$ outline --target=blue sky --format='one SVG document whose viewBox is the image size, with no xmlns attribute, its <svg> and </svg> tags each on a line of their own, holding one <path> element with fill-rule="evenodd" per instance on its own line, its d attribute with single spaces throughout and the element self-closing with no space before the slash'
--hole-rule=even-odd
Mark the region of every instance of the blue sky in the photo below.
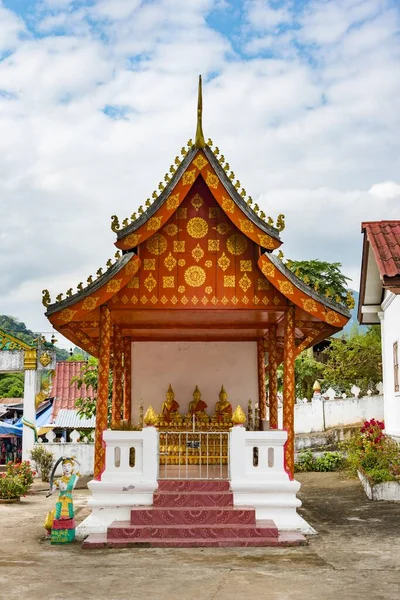
<svg viewBox="0 0 400 600">
<path fill-rule="evenodd" d="M 194 135 L 198 73 L 204 76 L 204 130 L 219 146 L 246 189 L 268 215 L 287 214 L 283 249 L 287 258 L 316 258 L 342 262 L 344 271 L 358 287 L 361 250 L 360 221 L 400 217 L 400 114 L 397 106 L 400 95 L 400 6 L 396 0 L 197 0 L 94 0 L 87 2 L 64 0 L 0 0 L 0 242 L 0 278 L 2 285 L 0 312 L 20 317 L 36 330 L 48 328 L 40 301 L 42 288 L 51 288 L 52 297 L 83 280 L 113 255 L 114 237 L 109 227 L 110 215 L 129 216 L 152 193 L 184 143 Z"/>
</svg>

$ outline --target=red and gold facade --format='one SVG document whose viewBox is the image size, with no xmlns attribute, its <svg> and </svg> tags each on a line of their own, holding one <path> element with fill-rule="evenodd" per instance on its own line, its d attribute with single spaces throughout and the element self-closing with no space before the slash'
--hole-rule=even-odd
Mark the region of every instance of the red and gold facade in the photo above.
<svg viewBox="0 0 400 600">
<path fill-rule="evenodd" d="M 114 373 L 112 419 L 117 423 L 131 415 L 131 341 L 253 341 L 257 343 L 260 417 L 265 420 L 267 403 L 271 427 L 277 428 L 277 389 L 276 374 L 279 364 L 284 363 L 284 426 L 288 431 L 286 450 L 286 468 L 292 478 L 294 462 L 294 360 L 299 352 L 342 328 L 348 320 L 347 311 L 318 296 L 287 270 L 272 252 L 281 245 L 278 231 L 264 223 L 239 196 L 211 149 L 207 146 L 190 149 L 181 166 L 163 193 L 135 223 L 118 232 L 117 247 L 123 251 L 123 256 L 94 282 L 71 297 L 49 306 L 47 315 L 54 327 L 69 339 L 98 358 L 100 371 L 96 434 L 95 476 L 100 478 L 104 465 L 102 434 L 107 425 L 108 373 L 111 365 Z M 269 381 L 267 394 L 265 380 L 266 369 Z"/>
</svg>

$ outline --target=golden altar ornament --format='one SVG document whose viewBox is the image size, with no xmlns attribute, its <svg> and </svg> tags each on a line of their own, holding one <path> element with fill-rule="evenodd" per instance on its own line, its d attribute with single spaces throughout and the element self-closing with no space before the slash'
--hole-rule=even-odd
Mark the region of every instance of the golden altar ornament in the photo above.
<svg viewBox="0 0 400 600">
<path fill-rule="evenodd" d="M 158 418 L 152 406 L 150 405 L 147 410 L 144 416 L 144 422 L 146 426 L 153 426 L 157 424 Z"/>
<path fill-rule="evenodd" d="M 232 416 L 232 422 L 236 425 L 243 425 L 246 421 L 246 417 L 240 405 L 237 405 L 237 406 Z"/>
</svg>

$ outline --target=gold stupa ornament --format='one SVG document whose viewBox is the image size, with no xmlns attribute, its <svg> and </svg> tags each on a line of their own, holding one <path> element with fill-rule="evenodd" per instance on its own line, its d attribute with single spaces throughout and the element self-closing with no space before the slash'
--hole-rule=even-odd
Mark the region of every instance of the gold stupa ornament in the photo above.
<svg viewBox="0 0 400 600">
<path fill-rule="evenodd" d="M 152 406 L 150 405 L 147 410 L 144 416 L 144 422 L 146 426 L 154 426 L 157 422 L 158 418 Z"/>
<path fill-rule="evenodd" d="M 237 406 L 232 416 L 232 421 L 234 425 L 242 425 L 246 422 L 246 418 L 245 414 L 240 405 L 237 405 Z"/>
<path fill-rule="evenodd" d="M 317 379 L 313 385 L 313 388 L 312 388 L 314 392 L 321 392 L 321 388 L 320 384 L 318 380 Z"/>
</svg>

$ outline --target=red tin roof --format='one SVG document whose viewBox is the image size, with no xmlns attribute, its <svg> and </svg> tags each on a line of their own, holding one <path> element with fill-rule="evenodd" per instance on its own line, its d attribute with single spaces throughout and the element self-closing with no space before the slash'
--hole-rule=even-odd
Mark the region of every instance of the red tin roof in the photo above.
<svg viewBox="0 0 400 600">
<path fill-rule="evenodd" d="M 382 279 L 385 277 L 396 277 L 400 275 L 400 221 L 379 221 L 375 222 L 366 222 L 362 223 L 362 232 L 365 232 L 374 254 L 375 259 Z"/>
<path fill-rule="evenodd" d="M 56 363 L 56 372 L 54 377 L 50 396 L 55 398 L 53 403 L 52 422 L 56 418 L 60 409 L 64 409 L 75 410 L 75 402 L 78 398 L 85 397 L 93 397 L 94 395 L 92 388 L 87 389 L 84 384 L 79 390 L 77 383 L 70 384 L 72 378 L 80 375 L 82 366 L 86 363 L 83 361 L 64 361 Z"/>
</svg>

